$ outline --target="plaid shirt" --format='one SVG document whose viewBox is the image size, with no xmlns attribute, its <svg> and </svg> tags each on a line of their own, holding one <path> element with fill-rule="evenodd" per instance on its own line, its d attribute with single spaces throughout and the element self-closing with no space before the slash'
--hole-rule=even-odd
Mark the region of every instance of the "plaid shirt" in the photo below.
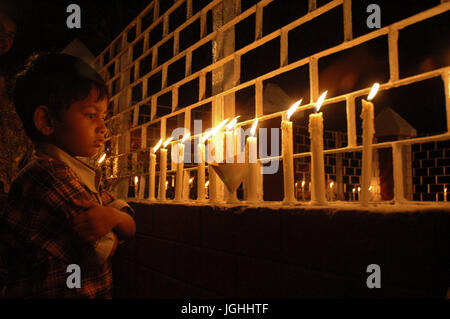
<svg viewBox="0 0 450 319">
<path fill-rule="evenodd" d="M 71 218 L 85 210 L 75 206 L 70 201 L 75 198 L 92 200 L 104 205 L 110 204 L 116 199 L 103 189 L 101 185 L 97 186 L 98 194 L 93 187 L 82 182 L 69 163 L 48 156 L 36 157 L 22 170 L 12 184 L 4 211 L 0 213 L 0 292 L 2 288 L 2 272 L 3 276 L 4 295 L 8 298 L 111 298 L 112 290 L 112 276 L 110 259 L 101 264 L 94 258 L 96 243 L 82 243 L 72 229 Z M 66 281 L 71 274 L 66 267 L 71 264 L 78 264 L 81 270 L 81 288 L 68 288 Z M 134 217 L 131 209 L 126 211 Z M 76 159 L 71 159 L 85 165 Z"/>
</svg>

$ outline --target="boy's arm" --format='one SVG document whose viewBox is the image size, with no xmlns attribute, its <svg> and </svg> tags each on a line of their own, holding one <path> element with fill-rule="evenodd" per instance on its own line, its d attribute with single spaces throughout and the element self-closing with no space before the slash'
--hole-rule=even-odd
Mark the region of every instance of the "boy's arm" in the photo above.
<svg viewBox="0 0 450 319">
<path fill-rule="evenodd" d="M 121 199 L 118 199 L 107 191 L 105 190 L 101 187 L 100 191 L 100 195 L 102 199 L 103 204 L 109 207 L 115 208 L 116 209 L 127 214 L 132 217 L 133 221 L 135 221 L 135 213 L 131 206 L 125 201 Z M 121 233 L 120 229 L 116 229 L 118 237 L 119 237 L 119 244 L 123 243 L 124 239 L 131 238 L 125 233 Z M 130 236 L 134 236 L 134 233 Z"/>
<path fill-rule="evenodd" d="M 86 200 L 82 200 L 72 199 L 73 203 L 78 207 L 86 209 L 85 211 L 78 215 L 73 217 L 72 220 L 74 227 L 80 238 L 86 241 L 95 241 L 113 230 L 119 238 L 130 238 L 134 236 L 136 230 L 136 226 L 133 218 L 128 214 L 111 207 L 101 206 L 92 201 Z"/>
<path fill-rule="evenodd" d="M 112 195 L 108 195 L 114 200 L 109 204 L 106 206 L 114 208 L 122 212 L 127 214 L 133 218 L 133 222 L 134 222 L 135 214 L 134 210 L 130 207 L 126 201 L 119 199 L 115 199 Z M 120 239 L 119 244 L 123 243 L 123 239 L 126 239 L 131 237 L 126 235 L 128 234 L 122 232 L 120 229 L 116 229 L 116 233 Z M 123 225 L 122 224 L 119 228 L 123 227 Z M 131 236 L 132 237 L 134 236 L 134 232 Z M 127 230 L 126 228 L 125 231 Z"/>
</svg>

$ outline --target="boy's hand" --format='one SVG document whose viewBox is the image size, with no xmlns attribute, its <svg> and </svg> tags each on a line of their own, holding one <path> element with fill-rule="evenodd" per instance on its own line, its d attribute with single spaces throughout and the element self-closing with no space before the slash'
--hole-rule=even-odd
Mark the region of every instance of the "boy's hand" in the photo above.
<svg viewBox="0 0 450 319">
<path fill-rule="evenodd" d="M 91 242 L 95 241 L 113 230 L 118 223 L 117 216 L 114 209 L 106 206 L 101 206 L 94 202 L 87 200 L 82 200 L 72 199 L 73 203 L 77 206 L 87 209 L 87 210 L 72 218 L 73 226 L 75 231 L 83 241 Z"/>
</svg>

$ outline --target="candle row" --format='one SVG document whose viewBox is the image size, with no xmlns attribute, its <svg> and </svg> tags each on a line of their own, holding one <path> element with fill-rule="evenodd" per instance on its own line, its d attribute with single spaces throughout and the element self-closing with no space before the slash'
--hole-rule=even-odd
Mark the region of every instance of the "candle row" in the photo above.
<svg viewBox="0 0 450 319">
<path fill-rule="evenodd" d="M 234 162 L 237 151 L 237 134 L 234 133 L 234 127 L 236 126 L 238 117 L 235 117 L 232 121 L 224 120 L 217 126 L 202 135 L 197 146 L 197 159 L 198 163 L 197 170 L 198 174 L 197 191 L 199 201 L 204 201 L 206 197 L 206 185 L 210 185 L 209 199 L 213 201 L 217 200 L 216 181 L 216 172 L 209 167 L 209 181 L 205 183 L 205 142 L 208 141 L 208 145 L 214 145 L 213 138 L 225 125 L 227 130 L 226 141 L 224 141 L 224 151 L 226 162 Z M 256 156 L 256 152 L 257 140 L 255 134 L 258 120 L 255 120 L 251 130 L 251 135 L 247 140 L 246 151 L 249 167 L 247 179 L 248 183 L 248 201 L 256 201 L 258 197 L 256 183 L 259 172 L 259 168 Z M 187 133 L 180 142 L 175 144 L 173 154 L 175 154 L 174 162 L 176 166 L 175 201 L 182 201 L 184 174 L 184 142 L 190 137 L 190 133 Z M 158 200 L 162 202 L 166 200 L 164 188 L 163 184 L 166 178 L 167 172 L 167 145 L 171 142 L 173 137 L 165 141 L 160 151 L 160 180 Z M 162 144 L 163 140 L 162 138 L 152 150 L 150 161 L 150 177 L 149 200 L 155 200 L 155 190 L 154 186 L 155 182 L 156 153 Z M 216 153 L 210 155 L 222 155 L 212 148 L 211 152 Z M 227 149 L 225 145 L 229 145 Z"/>
<path fill-rule="evenodd" d="M 234 163 L 240 153 L 240 135 L 235 132 L 238 116 L 231 120 L 224 120 L 216 127 L 203 134 L 197 146 L 198 173 L 197 192 L 199 201 L 204 201 L 206 197 L 205 192 L 205 141 L 210 145 L 219 144 L 216 153 L 219 162 Z M 325 184 L 323 146 L 323 114 L 319 111 L 325 99 L 327 92 L 326 90 L 316 102 L 314 108 L 314 113 L 310 114 L 308 129 L 310 134 L 311 164 L 311 204 L 324 205 L 327 203 Z M 362 180 L 359 199 L 362 205 L 367 206 L 369 199 L 369 185 L 371 176 L 372 152 L 372 142 L 374 134 L 374 108 L 371 102 L 379 87 L 377 82 L 372 88 L 367 99 L 362 101 L 363 139 L 362 172 Z M 299 108 L 302 100 L 298 100 L 283 115 L 281 126 L 282 134 L 282 149 L 284 188 L 284 196 L 283 203 L 288 204 L 293 204 L 297 201 L 294 191 L 293 138 L 293 124 L 290 118 Z M 257 144 L 256 129 L 259 119 L 255 119 L 251 129 L 251 133 L 246 142 L 245 162 L 248 163 L 246 185 L 248 202 L 255 202 L 263 198 L 258 192 L 258 176 L 262 173 L 257 157 Z M 167 173 L 167 147 L 174 137 L 165 140 L 161 139 L 151 151 L 149 171 L 150 176 L 149 187 L 149 200 L 155 200 L 155 182 L 156 152 L 160 149 L 160 176 L 158 200 L 166 201 L 165 185 Z M 184 179 L 184 142 L 190 137 L 190 133 L 186 133 L 180 141 L 174 145 L 174 149 L 176 168 L 175 201 L 182 201 Z M 210 200 L 215 201 L 217 197 L 216 182 L 216 172 L 209 167 Z M 216 137 L 214 144 L 212 139 L 224 126 L 226 130 L 223 136 L 223 148 L 218 142 Z M 304 198 L 304 186 L 302 182 L 303 200 Z"/>
</svg>

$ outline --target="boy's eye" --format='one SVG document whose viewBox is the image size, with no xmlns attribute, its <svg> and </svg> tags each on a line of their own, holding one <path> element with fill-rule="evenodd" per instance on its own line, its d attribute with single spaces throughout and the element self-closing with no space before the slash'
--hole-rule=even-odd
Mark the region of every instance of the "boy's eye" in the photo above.
<svg viewBox="0 0 450 319">
<path fill-rule="evenodd" d="M 106 120 L 107 116 L 105 115 L 100 117 L 100 115 L 96 113 L 87 113 L 86 116 L 90 119 L 94 119 L 98 116 L 100 118 L 104 121 Z"/>
</svg>

